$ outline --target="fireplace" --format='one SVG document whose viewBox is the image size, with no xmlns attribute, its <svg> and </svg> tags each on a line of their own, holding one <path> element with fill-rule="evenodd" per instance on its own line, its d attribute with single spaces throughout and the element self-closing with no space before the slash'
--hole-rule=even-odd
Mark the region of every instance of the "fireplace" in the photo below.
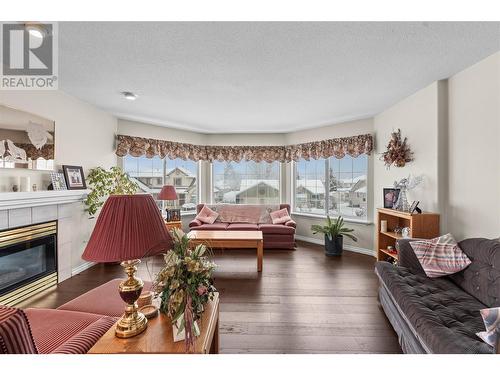
<svg viewBox="0 0 500 375">
<path fill-rule="evenodd" d="M 12 306 L 36 294 L 57 284 L 57 221 L 50 222 L 2 231 L 0 233 L 0 304 Z"/>
</svg>

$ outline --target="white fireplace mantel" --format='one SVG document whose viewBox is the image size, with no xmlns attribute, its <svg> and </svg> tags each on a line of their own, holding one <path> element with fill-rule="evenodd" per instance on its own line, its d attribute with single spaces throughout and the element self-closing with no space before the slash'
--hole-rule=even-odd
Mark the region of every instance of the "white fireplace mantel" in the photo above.
<svg viewBox="0 0 500 375">
<path fill-rule="evenodd" d="M 53 191 L 19 192 L 0 193 L 0 210 L 5 210 L 22 208 L 71 203 L 80 202 L 85 199 L 90 190 L 63 190 Z"/>
<path fill-rule="evenodd" d="M 91 190 L 62 190 L 57 191 L 15 192 L 8 192 L 0 193 L 0 230 L 12 229 L 34 224 L 57 220 L 57 246 L 58 282 L 63 281 L 91 266 L 93 263 L 82 261 L 81 256 L 82 252 L 85 247 L 96 220 L 89 218 L 84 209 L 83 201 Z"/>
</svg>

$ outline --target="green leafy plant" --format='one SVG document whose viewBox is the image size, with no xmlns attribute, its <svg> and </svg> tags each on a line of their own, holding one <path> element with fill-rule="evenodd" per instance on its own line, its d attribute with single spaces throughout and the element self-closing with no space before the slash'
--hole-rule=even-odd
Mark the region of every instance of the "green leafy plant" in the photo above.
<svg viewBox="0 0 500 375">
<path fill-rule="evenodd" d="M 97 211 L 104 203 L 107 197 L 112 194 L 134 194 L 138 191 L 138 186 L 135 182 L 131 181 L 127 175 L 118 167 L 111 167 L 108 171 L 101 167 L 90 169 L 87 179 L 88 184 L 91 191 L 84 202 L 86 209 L 90 216 L 94 216 Z"/>
<path fill-rule="evenodd" d="M 313 234 L 320 233 L 327 235 L 329 240 L 331 241 L 336 237 L 341 235 L 349 238 L 356 242 L 357 238 L 351 233 L 355 230 L 348 228 L 344 227 L 344 220 L 340 215 L 337 219 L 333 220 L 327 215 L 327 220 L 325 225 L 318 225 L 316 224 L 311 226 L 311 230 L 313 231 Z"/>
<path fill-rule="evenodd" d="M 174 243 L 173 248 L 164 255 L 165 267 L 155 276 L 154 289 L 155 293 L 160 296 L 160 311 L 166 314 L 177 327 L 179 331 L 185 330 L 186 352 L 193 348 L 196 334 L 198 329 L 196 323 L 201 317 L 206 303 L 212 299 L 216 290 L 213 284 L 212 273 L 216 265 L 208 259 L 206 246 L 201 244 L 191 249 L 189 240 L 182 230 L 175 228 L 170 232 Z"/>
</svg>

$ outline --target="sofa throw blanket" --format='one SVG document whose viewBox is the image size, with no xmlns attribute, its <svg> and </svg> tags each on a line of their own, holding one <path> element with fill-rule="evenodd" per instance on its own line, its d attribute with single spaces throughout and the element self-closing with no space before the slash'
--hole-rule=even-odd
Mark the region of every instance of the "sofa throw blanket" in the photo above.
<svg viewBox="0 0 500 375">
<path fill-rule="evenodd" d="M 273 222 L 269 213 L 280 209 L 280 205 L 257 205 L 235 204 L 222 204 L 220 205 L 210 205 L 209 208 L 210 208 L 218 213 L 217 222 L 238 223 L 265 224 L 270 224 Z"/>
</svg>

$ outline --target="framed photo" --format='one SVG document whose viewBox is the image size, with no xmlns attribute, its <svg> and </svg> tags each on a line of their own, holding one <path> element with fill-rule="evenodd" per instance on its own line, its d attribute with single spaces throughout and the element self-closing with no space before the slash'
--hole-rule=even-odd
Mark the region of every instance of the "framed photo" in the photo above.
<svg viewBox="0 0 500 375">
<path fill-rule="evenodd" d="M 413 201 L 413 202 L 410 207 L 409 212 L 411 214 L 412 214 L 416 211 L 418 212 L 416 213 L 421 213 L 421 211 L 418 207 L 419 201 Z"/>
<path fill-rule="evenodd" d="M 63 165 L 63 170 L 67 188 L 70 190 L 79 189 L 86 189 L 86 184 L 84 176 L 83 169 L 81 166 L 73 166 Z"/>
<path fill-rule="evenodd" d="M 53 189 L 54 190 L 67 190 L 67 187 L 65 178 L 63 173 L 53 172 L 50 173 L 51 177 L 51 181 Z"/>
<path fill-rule="evenodd" d="M 394 209 L 399 196 L 400 190 L 401 189 L 395 188 L 383 188 L 383 196 L 384 208 Z"/>
<path fill-rule="evenodd" d="M 167 209 L 167 222 L 170 222 L 181 221 L 181 218 L 180 209 Z"/>
</svg>

